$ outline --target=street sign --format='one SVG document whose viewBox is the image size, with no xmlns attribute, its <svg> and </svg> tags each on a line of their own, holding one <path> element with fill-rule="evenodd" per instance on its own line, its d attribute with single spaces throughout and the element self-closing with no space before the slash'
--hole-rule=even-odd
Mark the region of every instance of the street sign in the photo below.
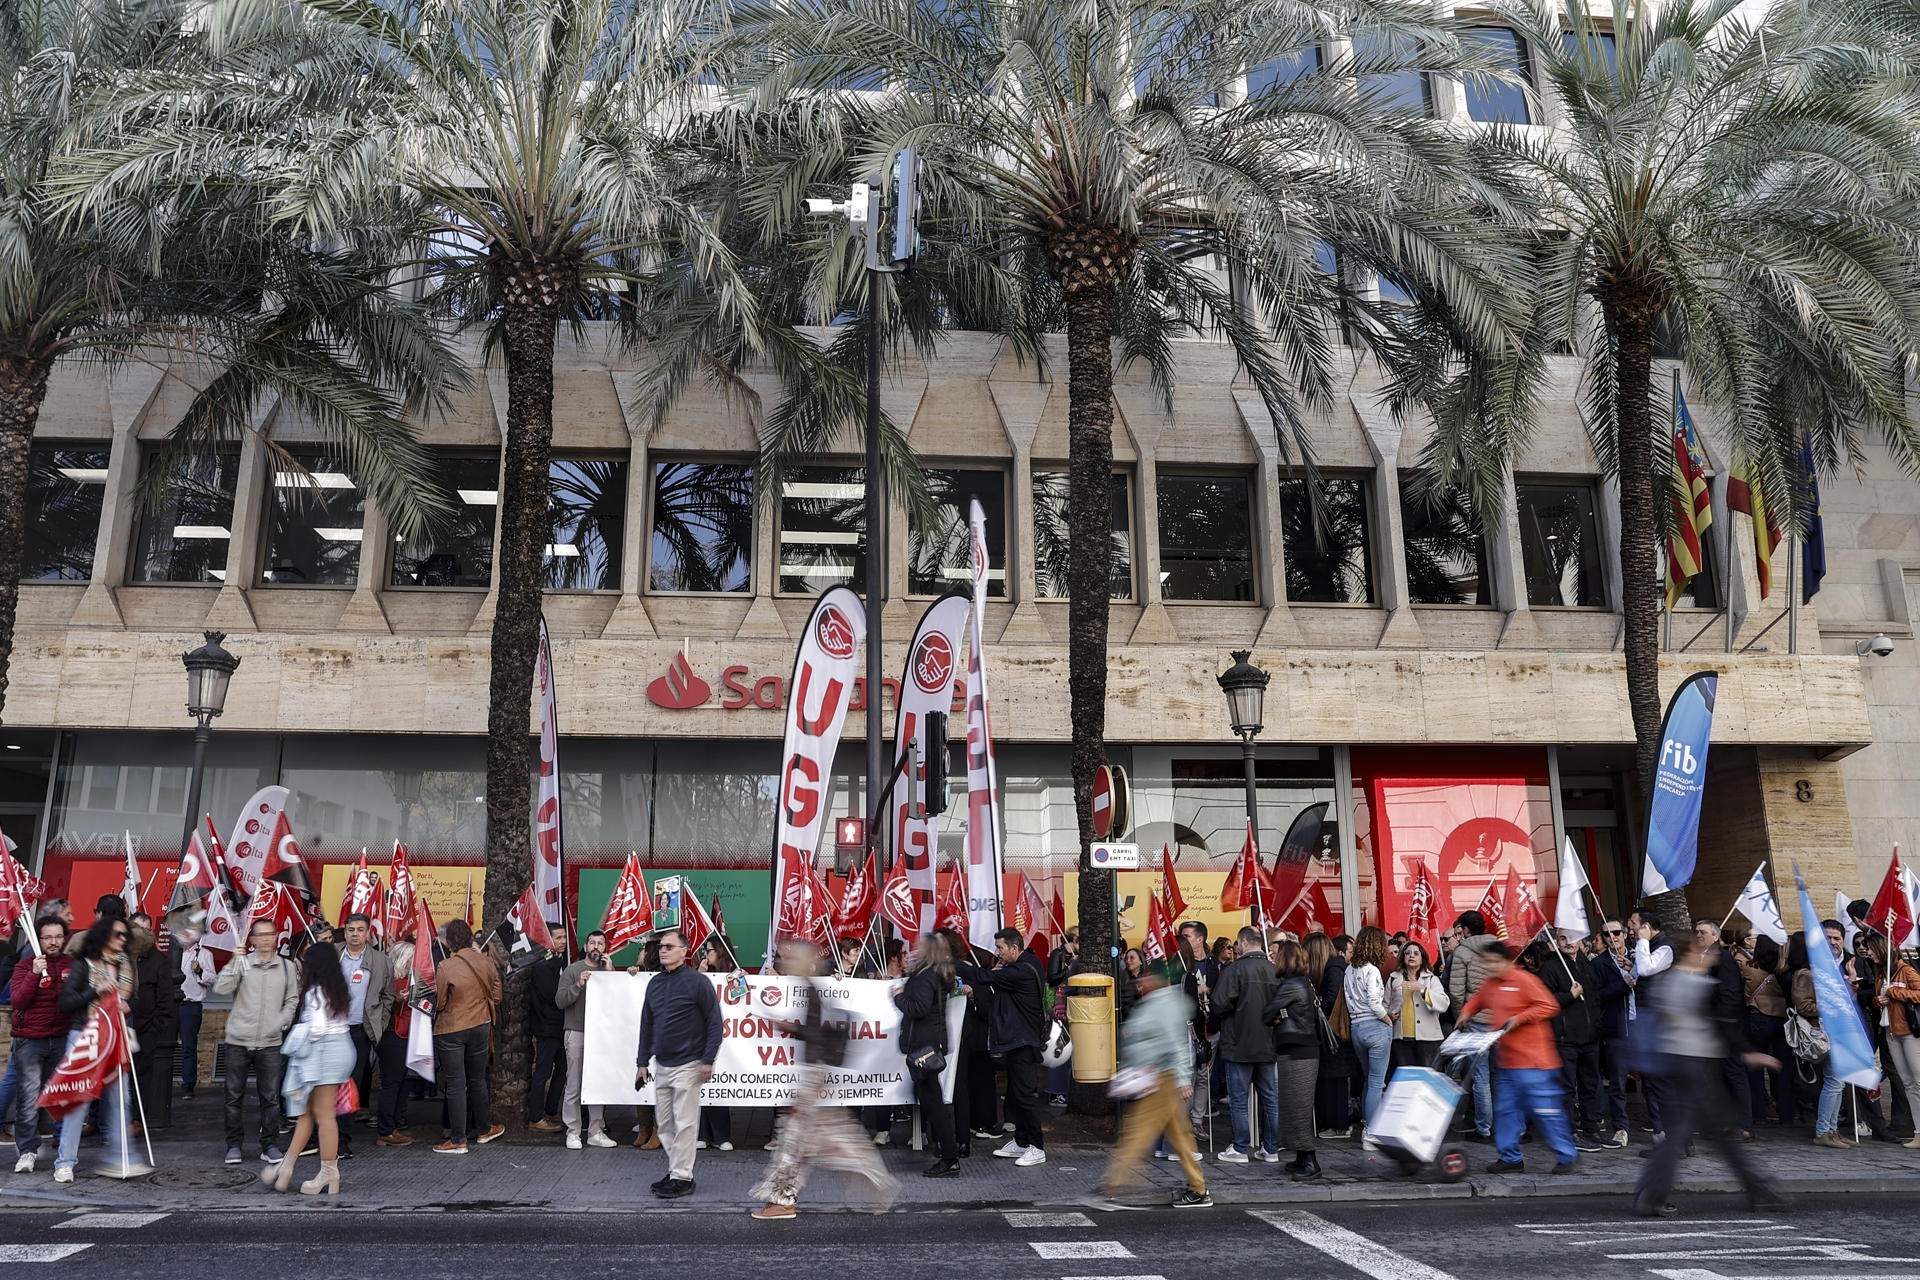
<svg viewBox="0 0 1920 1280">
<path fill-rule="evenodd" d="M 1120 839 L 1127 834 L 1130 815 L 1130 799 L 1127 775 L 1124 770 L 1116 766 L 1103 765 L 1097 770 L 1091 791 L 1090 804 L 1094 835 L 1097 840 Z"/>
<path fill-rule="evenodd" d="M 1131 843 L 1096 842 L 1090 846 L 1090 859 L 1093 870 L 1138 870 L 1140 866 L 1139 845 Z"/>
</svg>

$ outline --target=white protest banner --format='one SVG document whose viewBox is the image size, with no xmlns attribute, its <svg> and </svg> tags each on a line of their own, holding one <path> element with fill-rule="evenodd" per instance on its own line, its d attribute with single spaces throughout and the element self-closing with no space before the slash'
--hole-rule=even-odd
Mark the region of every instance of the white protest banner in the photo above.
<svg viewBox="0 0 1920 1280">
<path fill-rule="evenodd" d="M 532 881 L 539 913 L 550 930 L 567 938 L 569 953 L 571 938 L 565 927 L 563 853 L 559 775 L 557 759 L 557 712 L 552 662 L 547 628 L 543 614 L 539 621 L 534 689 L 540 700 L 539 763 L 537 781 Z"/>
<path fill-rule="evenodd" d="M 989 575 L 984 513 L 978 499 L 970 501 L 970 537 L 972 556 L 972 601 L 967 692 L 967 752 L 969 795 L 966 872 L 968 907 L 968 939 L 975 947 L 985 947 L 1004 923 L 1002 833 L 984 651 L 984 614 Z"/>
<path fill-rule="evenodd" d="M 966 593 L 952 592 L 930 605 L 918 625 L 901 685 L 896 714 L 895 753 L 904 754 L 910 743 L 918 742 L 924 767 L 928 748 L 927 713 L 949 711 L 969 605 Z M 918 779 L 904 778 L 895 786 L 890 799 L 891 846 L 895 861 L 904 859 L 905 884 L 916 908 L 916 926 L 906 932 L 910 943 L 934 927 L 936 916 L 936 857 L 941 815 L 913 818 L 908 815 L 908 803 Z"/>
<path fill-rule="evenodd" d="M 833 587 L 820 595 L 800 640 L 785 729 L 772 858 L 772 897 L 766 955 L 770 962 L 783 938 L 807 938 L 812 920 L 803 917 L 808 898 L 807 867 L 811 865 L 831 793 L 833 761 L 854 687 L 860 646 L 866 634 L 866 616 L 858 596 L 846 587 Z M 877 690 L 868 714 L 879 714 Z"/>
<path fill-rule="evenodd" d="M 723 1035 L 713 1077 L 701 1090 L 703 1105 L 790 1106 L 798 1092 L 802 1051 L 800 1043 L 777 1024 L 804 1020 L 808 983 L 802 978 L 710 974 L 723 1012 Z M 828 1104 L 849 1106 L 910 1105 L 915 1101 L 899 1043 L 900 1014 L 892 998 L 892 981 L 823 978 L 812 984 L 824 1003 L 823 1021 L 847 1024 L 849 1039 L 843 1065 L 827 1070 Z M 581 1098 L 590 1105 L 648 1105 L 654 1100 L 652 1081 L 639 1091 L 633 1089 L 641 1012 L 651 974 L 588 973 Z M 954 997 L 947 1007 L 949 1046 L 959 1046 L 964 1002 Z M 942 1089 L 951 1100 L 956 1056 L 950 1053 Z"/>
<path fill-rule="evenodd" d="M 259 886 L 263 865 L 275 831 L 289 797 L 288 788 L 275 785 L 259 789 L 237 816 L 227 847 L 228 866 L 236 891 L 244 897 L 252 895 Z"/>
</svg>

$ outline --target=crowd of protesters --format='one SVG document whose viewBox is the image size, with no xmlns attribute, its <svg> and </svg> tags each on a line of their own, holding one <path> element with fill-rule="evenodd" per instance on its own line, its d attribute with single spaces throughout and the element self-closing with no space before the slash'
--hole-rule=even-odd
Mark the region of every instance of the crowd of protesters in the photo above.
<svg viewBox="0 0 1920 1280">
<path fill-rule="evenodd" d="M 1214 939 L 1197 921 L 1180 926 L 1178 961 L 1126 951 L 1117 980 L 1123 1125 L 1103 1185 L 1118 1194 L 1149 1154 L 1182 1163 L 1181 1208 L 1211 1204 L 1195 1132 L 1225 1124 L 1217 1162 L 1281 1164 L 1291 1180 L 1316 1180 L 1329 1143 L 1379 1150 L 1374 1127 L 1395 1072 L 1438 1065 L 1443 1041 L 1459 1028 L 1500 1030 L 1491 1050 L 1462 1061 L 1456 1140 L 1491 1144 L 1488 1173 L 1523 1171 L 1525 1142 L 1539 1141 L 1556 1174 L 1577 1169 L 1581 1153 L 1629 1146 L 1636 1126 L 1646 1138 L 1636 1209 L 1665 1215 L 1678 1159 L 1699 1139 L 1716 1145 L 1760 1205 L 1775 1197 L 1743 1146 L 1760 1126 L 1809 1126 L 1815 1144 L 1846 1149 L 1864 1137 L 1918 1148 L 1912 1113 L 1920 1091 L 1920 971 L 1856 919 L 1849 920 L 1825 922 L 1825 940 L 1854 989 L 1888 1075 L 1887 1110 L 1827 1070 L 1806 943 L 1796 934 L 1785 947 L 1704 921 L 1676 937 L 1633 915 L 1579 941 L 1549 927 L 1529 943 L 1501 939 L 1477 910 L 1460 914 L 1436 948 L 1369 926 L 1352 935 L 1261 933 Z M 161 947 L 149 919 L 107 896 L 83 933 L 65 902 L 45 903 L 37 922 L 39 949 L 11 956 L 12 1049 L 0 1090 L 0 1123 L 10 1123 L 18 1175 L 35 1173 L 50 1138 L 56 1181 L 72 1181 L 84 1136 L 98 1133 L 108 1175 L 141 1173 L 140 1122 L 173 1087 L 169 1046 L 180 1041 L 180 1096 L 191 1099 L 200 1074 L 197 1034 L 209 997 L 231 1001 L 222 1037 L 226 1163 L 245 1161 L 247 1082 L 252 1078 L 262 1179 L 285 1191 L 302 1155 L 321 1157 L 302 1193 L 337 1192 L 356 1122 L 375 1127 L 380 1147 L 410 1146 L 409 1109 L 442 1130 L 435 1152 L 455 1156 L 500 1137 L 487 1085 L 507 951 L 454 919 L 430 942 L 431 982 L 415 975 L 416 943 L 377 944 L 363 914 L 289 940 L 256 921 L 240 953 L 221 964 L 190 930 Z M 904 946 L 783 949 L 778 971 L 806 980 L 829 973 L 889 979 L 902 1016 L 899 1040 L 933 1156 L 922 1175 L 952 1178 L 977 1153 L 1029 1170 L 1047 1163 L 1046 1125 L 1066 1088 L 1044 1059 L 1078 961 L 1075 933 L 1047 956 L 1010 928 L 979 949 L 948 928 Z M 655 1097 L 635 1112 L 631 1145 L 666 1153 L 653 1194 L 667 1200 L 692 1194 L 697 1150 L 731 1151 L 743 1119 L 773 1154 L 755 1191 L 762 1220 L 789 1219 L 813 1166 L 861 1174 L 884 1206 L 895 1186 L 878 1154 L 907 1112 L 811 1105 L 820 1077 L 845 1051 L 812 999 L 790 1026 L 815 1089 L 764 1131 L 734 1109 L 699 1105 L 719 1049 L 722 1022 L 710 975 L 739 969 L 722 936 L 689 953 L 683 935 L 669 930 L 647 942 L 632 970 L 653 972 L 641 1018 L 635 1080 Z M 561 1134 L 568 1149 L 618 1146 L 603 1106 L 581 1103 L 589 975 L 613 969 L 604 934 L 593 932 L 573 962 L 549 951 L 513 974 L 528 984 L 531 1071 L 524 1119 L 533 1131 Z M 132 1065 L 89 1109 L 55 1125 L 35 1103 L 104 993 L 117 992 L 132 1038 Z M 414 1018 L 432 1014 L 432 1072 L 409 1068 Z M 964 1000 L 957 1039 L 949 1035 L 948 1000 Z"/>
</svg>

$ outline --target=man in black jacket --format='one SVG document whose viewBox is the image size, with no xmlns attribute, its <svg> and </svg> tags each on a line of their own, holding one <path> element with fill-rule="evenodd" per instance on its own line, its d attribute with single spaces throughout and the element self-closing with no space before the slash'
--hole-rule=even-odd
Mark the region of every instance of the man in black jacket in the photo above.
<svg viewBox="0 0 1920 1280">
<path fill-rule="evenodd" d="M 527 1096 L 527 1122 L 530 1128 L 545 1132 L 555 1132 L 566 1128 L 559 1118 L 567 1081 L 564 1048 L 564 1014 L 557 1002 L 558 985 L 564 962 L 558 953 L 549 950 L 543 958 L 529 966 L 529 1028 L 533 1043 L 533 1072 Z"/>
<path fill-rule="evenodd" d="M 662 970 L 650 977 L 644 997 L 638 1038 L 635 1090 L 644 1088 L 651 1067 L 655 1065 L 655 1110 L 661 1144 L 669 1154 L 668 1174 L 651 1185 L 653 1193 L 664 1200 L 690 1195 L 696 1187 L 692 1175 L 698 1130 L 701 1086 L 711 1078 L 722 1039 L 723 1018 L 711 980 L 688 963 L 685 935 L 672 929 L 662 934 L 657 945 Z"/>
<path fill-rule="evenodd" d="M 1279 1106 L 1277 1069 L 1271 1031 L 1262 1018 L 1279 982 L 1258 930 L 1246 926 L 1239 931 L 1236 946 L 1237 958 L 1224 970 L 1212 995 L 1208 1025 L 1219 1032 L 1219 1052 L 1226 1065 L 1232 1130 L 1232 1144 L 1216 1157 L 1225 1163 L 1246 1163 L 1253 1154 L 1272 1164 L 1278 1161 Z M 1260 1110 L 1260 1150 L 1254 1151 L 1248 1114 L 1249 1091 L 1257 1092 Z"/>
<path fill-rule="evenodd" d="M 955 966 L 965 982 L 974 988 L 994 991 L 988 1026 L 988 1050 L 1003 1056 L 1008 1076 L 1009 1102 L 1016 1128 L 1013 1139 L 993 1153 L 997 1156 L 1015 1159 L 1018 1167 L 1033 1167 L 1047 1162 L 1043 1126 L 1046 1116 L 1040 1100 L 1041 1053 L 1048 1025 L 1043 1008 L 1045 973 L 1040 961 L 1025 945 L 1019 930 L 1007 927 L 994 935 L 998 965 L 990 971 L 963 961 Z"/>
<path fill-rule="evenodd" d="M 1561 1062 L 1561 1073 L 1577 1149 L 1596 1152 L 1605 1146 L 1605 1138 L 1611 1134 L 1601 1090 L 1600 1006 L 1596 974 L 1567 931 L 1556 929 L 1551 934 L 1557 944 L 1557 956 L 1548 957 L 1538 976 L 1560 1003 L 1562 1012 L 1551 1021 Z"/>
<path fill-rule="evenodd" d="M 1633 957 L 1627 946 L 1627 931 L 1621 919 L 1609 918 L 1601 924 L 1602 950 L 1588 961 L 1594 981 L 1602 1066 L 1606 1089 L 1607 1117 L 1612 1133 L 1605 1141 L 1608 1146 L 1625 1147 L 1629 1140 L 1626 1101 L 1629 1013 L 1634 990 Z"/>
</svg>

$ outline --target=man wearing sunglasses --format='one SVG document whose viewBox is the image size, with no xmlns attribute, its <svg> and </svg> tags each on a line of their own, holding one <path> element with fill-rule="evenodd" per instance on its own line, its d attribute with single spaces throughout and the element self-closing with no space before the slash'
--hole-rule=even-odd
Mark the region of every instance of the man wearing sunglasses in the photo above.
<svg viewBox="0 0 1920 1280">
<path fill-rule="evenodd" d="M 1620 919 L 1607 919 L 1600 932 L 1604 950 L 1590 962 L 1601 1033 L 1601 1068 L 1605 1089 L 1605 1110 L 1602 1141 L 1608 1146 L 1623 1147 L 1628 1143 L 1626 1104 L 1627 1044 L 1630 1026 L 1629 1008 L 1636 982 L 1632 956 L 1627 947 L 1627 931 Z"/>
</svg>

